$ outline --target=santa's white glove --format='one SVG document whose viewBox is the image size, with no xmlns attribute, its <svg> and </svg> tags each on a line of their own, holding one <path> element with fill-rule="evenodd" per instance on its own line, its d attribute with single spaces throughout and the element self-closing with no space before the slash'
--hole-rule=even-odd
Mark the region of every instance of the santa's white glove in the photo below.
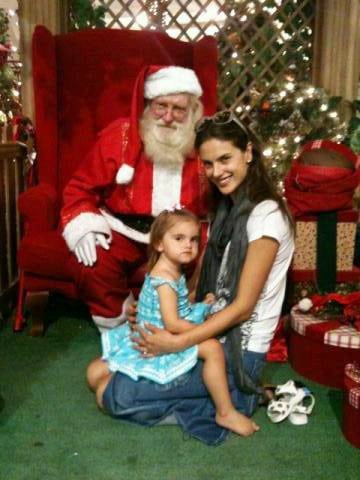
<svg viewBox="0 0 360 480">
<path fill-rule="evenodd" d="M 82 263 L 86 266 L 93 266 L 97 259 L 96 245 L 99 245 L 106 250 L 109 250 L 112 238 L 100 233 L 89 232 L 83 236 L 77 243 L 74 250 L 75 255 L 79 263 Z"/>
</svg>

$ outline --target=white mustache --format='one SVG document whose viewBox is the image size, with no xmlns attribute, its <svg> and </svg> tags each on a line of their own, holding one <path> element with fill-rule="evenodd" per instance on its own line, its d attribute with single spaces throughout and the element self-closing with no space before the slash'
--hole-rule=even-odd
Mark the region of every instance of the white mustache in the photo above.
<svg viewBox="0 0 360 480">
<path fill-rule="evenodd" d="M 164 122 L 160 121 L 158 121 L 157 123 L 156 121 L 156 126 L 159 127 L 170 128 L 168 129 L 178 130 L 178 125 L 173 123 L 172 124 L 168 124 Z"/>
</svg>

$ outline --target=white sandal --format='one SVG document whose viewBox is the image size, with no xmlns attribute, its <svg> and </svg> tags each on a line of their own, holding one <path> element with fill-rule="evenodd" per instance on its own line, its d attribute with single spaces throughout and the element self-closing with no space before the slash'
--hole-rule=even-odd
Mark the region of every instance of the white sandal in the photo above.
<svg viewBox="0 0 360 480">
<path fill-rule="evenodd" d="M 315 404 L 315 399 L 313 395 L 307 388 L 304 388 L 305 392 L 306 393 L 302 402 L 294 407 L 293 411 L 289 414 L 288 418 L 289 422 L 295 425 L 300 426 L 308 424 L 308 416 L 311 414 Z M 309 399 L 309 403 L 305 406 L 303 402 Z"/>
<path fill-rule="evenodd" d="M 289 417 L 290 422 L 296 425 L 303 425 L 307 423 L 307 417 L 312 411 L 315 401 L 314 397 L 307 388 L 297 388 L 294 381 L 290 380 L 283 385 L 279 385 L 275 390 L 275 398 L 268 403 L 267 414 L 270 420 L 274 423 L 278 423 Z M 303 400 L 308 397 L 310 398 L 311 402 L 308 407 L 302 404 Z M 290 418 L 291 414 L 295 414 Z"/>
<path fill-rule="evenodd" d="M 275 397 L 279 397 L 282 396 L 286 397 L 290 397 L 295 395 L 298 389 L 298 388 L 293 380 L 288 380 L 285 384 L 279 385 L 276 387 L 275 392 Z"/>
</svg>

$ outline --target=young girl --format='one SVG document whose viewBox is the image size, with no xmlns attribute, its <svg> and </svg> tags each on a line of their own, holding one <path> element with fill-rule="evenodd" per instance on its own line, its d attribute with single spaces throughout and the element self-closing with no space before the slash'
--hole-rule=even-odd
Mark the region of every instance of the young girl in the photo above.
<svg viewBox="0 0 360 480">
<path fill-rule="evenodd" d="M 156 357 L 134 350 L 132 338 L 133 334 L 127 324 L 125 324 L 102 334 L 103 355 L 102 360 L 97 359 L 89 366 L 88 375 L 89 384 L 96 392 L 98 405 L 102 407 L 102 394 L 113 372 L 121 372 L 136 380 L 142 377 L 161 384 L 169 383 L 194 367 L 199 357 L 203 360 L 203 380 L 215 404 L 217 424 L 243 436 L 249 436 L 260 428 L 251 420 L 234 409 L 228 387 L 224 354 L 221 344 L 215 339 L 209 339 L 182 351 Z M 164 211 L 156 218 L 151 229 L 150 244 L 149 274 L 147 275 L 139 297 L 137 321 L 143 328 L 146 322 L 157 327 L 164 327 L 173 334 L 178 334 L 194 328 L 194 324 L 202 323 L 209 310 L 213 298 L 211 294 L 207 295 L 204 302 L 190 305 L 185 277 L 182 273 L 182 267 L 194 261 L 198 253 L 200 225 L 198 219 L 190 212 L 184 209 Z M 97 366 L 100 374 L 94 383 L 94 370 Z"/>
</svg>

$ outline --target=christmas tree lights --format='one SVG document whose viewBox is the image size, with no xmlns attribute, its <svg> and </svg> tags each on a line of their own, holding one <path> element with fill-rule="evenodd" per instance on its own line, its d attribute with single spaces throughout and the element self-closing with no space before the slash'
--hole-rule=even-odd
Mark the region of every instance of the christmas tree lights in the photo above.
<svg viewBox="0 0 360 480">
<path fill-rule="evenodd" d="M 20 98 L 20 90 L 21 83 L 19 79 L 19 70 L 22 64 L 13 60 L 13 55 L 17 52 L 17 48 L 11 44 L 8 32 L 9 26 L 9 16 L 15 15 L 15 11 L 0 8 L 0 117 L 1 137 L 0 141 L 11 140 L 11 133 L 8 132 L 8 125 L 11 125 L 13 118 L 20 114 L 21 109 Z"/>
<path fill-rule="evenodd" d="M 105 27 L 105 23 L 104 18 L 106 12 L 106 8 L 100 5 L 98 6 L 93 6 L 91 0 L 72 0 L 71 3 L 70 13 L 70 17 L 71 25 L 73 30 L 78 30 L 86 28 L 101 28 Z"/>
<path fill-rule="evenodd" d="M 257 109 L 253 109 L 251 116 L 250 128 L 258 136 L 262 143 L 264 159 L 268 166 L 270 174 L 280 188 L 282 189 L 284 176 L 290 166 L 291 162 L 300 146 L 308 141 L 318 139 L 329 139 L 339 143 L 344 141 L 347 133 L 347 122 L 343 120 L 341 111 L 342 103 L 341 97 L 329 96 L 324 89 L 315 87 L 307 82 L 297 82 L 294 77 L 288 75 L 283 81 L 279 82 L 261 102 Z"/>
</svg>

